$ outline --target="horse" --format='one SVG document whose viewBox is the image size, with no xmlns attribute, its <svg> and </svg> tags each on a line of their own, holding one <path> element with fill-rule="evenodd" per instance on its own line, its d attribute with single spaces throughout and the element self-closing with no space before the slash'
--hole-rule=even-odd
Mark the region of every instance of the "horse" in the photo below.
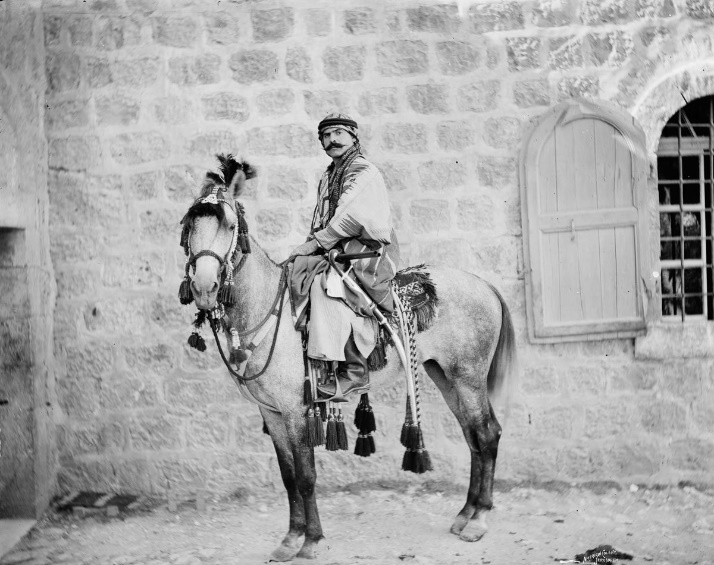
<svg viewBox="0 0 714 565">
<path fill-rule="evenodd" d="M 244 384 L 256 402 L 275 449 L 289 505 L 289 525 L 287 533 L 270 557 L 273 561 L 286 561 L 297 558 L 315 559 L 318 542 L 324 538 L 315 494 L 316 474 L 314 450 L 306 440 L 306 408 L 303 397 L 303 350 L 301 336 L 293 327 L 290 308 L 276 308 L 276 292 L 283 283 L 283 267 L 271 259 L 252 237 L 247 236 L 247 226 L 239 198 L 254 171 L 249 164 L 219 154 L 222 174 L 208 172 L 199 195 L 183 220 L 182 242 L 188 257 L 183 292 L 191 291 L 191 296 L 200 312 L 215 312 L 220 287 L 228 274 L 235 291 L 233 304 L 225 309 L 225 318 L 239 327 L 257 327 L 270 311 L 278 312 L 272 339 L 263 340 L 254 350 L 246 365 L 246 376 L 263 367 L 259 377 Z M 450 531 L 465 541 L 478 541 L 487 531 L 486 516 L 492 508 L 493 481 L 499 441 L 502 431 L 491 402 L 512 378 L 515 360 L 515 335 L 508 307 L 495 287 L 477 276 L 457 269 L 430 267 L 430 274 L 438 293 L 438 307 L 432 326 L 415 336 L 420 365 L 436 385 L 461 426 L 471 456 L 470 479 L 466 501 L 451 525 Z M 372 387 L 400 370 L 400 362 L 391 350 L 386 368 L 371 374 Z"/>
</svg>

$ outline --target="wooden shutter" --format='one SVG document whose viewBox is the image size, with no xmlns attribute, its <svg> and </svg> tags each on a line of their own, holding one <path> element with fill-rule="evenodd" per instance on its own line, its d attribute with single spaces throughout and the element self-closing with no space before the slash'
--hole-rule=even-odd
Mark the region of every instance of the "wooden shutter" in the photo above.
<svg viewBox="0 0 714 565">
<path fill-rule="evenodd" d="M 646 214 L 646 160 L 644 133 L 631 116 L 621 111 L 606 108 L 592 101 L 571 100 L 557 106 L 540 118 L 524 145 L 521 157 L 521 187 L 526 276 L 526 291 L 529 331 L 532 342 L 545 342 L 630 337 L 644 332 L 645 324 L 643 273 L 649 277 Z"/>
</svg>

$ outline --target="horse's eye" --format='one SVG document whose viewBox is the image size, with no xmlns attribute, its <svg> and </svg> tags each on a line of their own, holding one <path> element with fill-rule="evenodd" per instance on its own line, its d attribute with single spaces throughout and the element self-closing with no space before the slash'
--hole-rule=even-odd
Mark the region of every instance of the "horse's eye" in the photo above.
<svg viewBox="0 0 714 565">
<path fill-rule="evenodd" d="M 231 224 L 229 229 L 232 231 L 234 231 L 236 227 L 236 226 L 235 222 L 234 224 Z"/>
</svg>

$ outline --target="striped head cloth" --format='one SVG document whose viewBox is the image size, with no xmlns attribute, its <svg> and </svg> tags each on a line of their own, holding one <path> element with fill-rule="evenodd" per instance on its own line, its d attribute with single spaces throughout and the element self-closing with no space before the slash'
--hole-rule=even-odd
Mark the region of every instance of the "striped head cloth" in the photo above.
<svg viewBox="0 0 714 565">
<path fill-rule="evenodd" d="M 343 129 L 352 135 L 357 140 L 359 140 L 358 133 L 358 125 L 352 118 L 345 114 L 339 113 L 330 113 L 318 124 L 318 136 L 321 140 L 323 132 L 329 128 L 338 128 Z"/>
</svg>

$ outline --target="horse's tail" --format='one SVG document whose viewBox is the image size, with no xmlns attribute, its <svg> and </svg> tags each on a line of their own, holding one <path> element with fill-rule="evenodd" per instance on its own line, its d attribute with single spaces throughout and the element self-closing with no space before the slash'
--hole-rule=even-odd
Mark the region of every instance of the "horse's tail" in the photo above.
<svg viewBox="0 0 714 565">
<path fill-rule="evenodd" d="M 501 294 L 494 286 L 489 283 L 491 289 L 499 300 L 501 307 L 501 328 L 498 341 L 487 376 L 487 389 L 490 398 L 504 404 L 507 408 L 511 394 L 511 390 L 514 384 L 513 374 L 516 368 L 516 353 L 515 334 L 510 312 Z"/>
</svg>

